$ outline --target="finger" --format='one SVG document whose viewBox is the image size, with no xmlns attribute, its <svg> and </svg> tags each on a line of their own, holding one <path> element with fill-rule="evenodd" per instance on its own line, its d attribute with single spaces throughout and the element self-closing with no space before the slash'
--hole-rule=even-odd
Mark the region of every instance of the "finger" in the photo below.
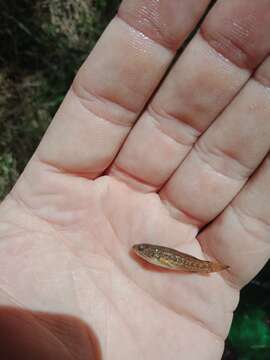
<svg viewBox="0 0 270 360">
<path fill-rule="evenodd" d="M 256 275 L 269 259 L 270 255 L 270 185 L 270 154 L 259 169 L 254 175 L 235 199 L 217 219 L 200 234 L 199 239 L 205 252 L 225 263 L 230 266 L 229 273 L 225 275 L 227 279 L 233 286 L 242 287 L 252 279 Z"/>
<path fill-rule="evenodd" d="M 243 0 L 218 2 L 206 18 L 199 33 L 192 40 L 172 69 L 148 107 L 134 127 L 117 157 L 111 170 L 112 174 L 144 191 L 151 191 L 160 188 L 186 156 L 194 143 L 232 99 L 248 79 L 252 71 L 262 60 L 270 49 L 269 37 L 270 29 L 269 1 L 253 2 L 247 2 Z"/>
<path fill-rule="evenodd" d="M 180 0 L 167 1 L 125 0 L 121 6 L 118 14 L 105 31 L 100 40 L 83 65 L 48 131 L 45 136 L 37 152 L 37 156 L 44 162 L 67 171 L 81 174 L 93 178 L 102 172 L 110 163 L 115 156 L 139 113 L 163 76 L 178 47 L 192 29 L 204 11 L 209 0 Z"/>
<path fill-rule="evenodd" d="M 270 144 L 270 93 L 268 87 L 255 78 L 249 80 L 239 94 L 198 141 L 193 149 L 179 168 L 161 191 L 162 198 L 180 211 L 179 216 L 183 216 L 189 221 L 195 223 L 201 227 L 217 216 L 227 205 L 240 190 L 253 172 L 261 162 L 269 150 Z M 258 72 L 260 74 L 268 72 L 270 63 L 267 59 Z"/>
</svg>

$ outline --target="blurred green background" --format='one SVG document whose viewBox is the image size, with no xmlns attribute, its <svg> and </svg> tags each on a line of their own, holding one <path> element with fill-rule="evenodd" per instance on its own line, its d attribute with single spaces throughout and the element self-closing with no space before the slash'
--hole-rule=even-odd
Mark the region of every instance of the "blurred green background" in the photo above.
<svg viewBox="0 0 270 360">
<path fill-rule="evenodd" d="M 0 181 L 0 200 L 5 196 L 23 169 L 38 143 L 64 96 L 77 70 L 97 40 L 104 28 L 115 12 L 120 1 L 116 0 L 9 0 L 0 0 L 1 7 L 0 22 Z M 240 304 L 236 312 L 229 337 L 227 341 L 223 359 L 230 360 L 270 360 L 270 269 L 269 265 L 242 291 Z"/>
</svg>

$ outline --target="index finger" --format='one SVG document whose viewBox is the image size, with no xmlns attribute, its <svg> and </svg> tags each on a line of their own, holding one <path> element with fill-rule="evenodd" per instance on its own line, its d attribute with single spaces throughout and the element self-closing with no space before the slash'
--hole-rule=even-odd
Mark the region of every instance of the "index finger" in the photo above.
<svg viewBox="0 0 270 360">
<path fill-rule="evenodd" d="M 82 174 L 93 179 L 105 170 L 118 152 L 130 129 L 140 112 L 160 81 L 173 58 L 177 49 L 197 23 L 208 5 L 209 0 L 173 0 L 169 1 L 139 0 L 125 0 L 122 4 L 117 15 L 108 26 L 98 43 L 79 71 L 72 86 L 37 151 L 37 155 L 40 160 L 55 167 L 69 172 Z"/>
</svg>

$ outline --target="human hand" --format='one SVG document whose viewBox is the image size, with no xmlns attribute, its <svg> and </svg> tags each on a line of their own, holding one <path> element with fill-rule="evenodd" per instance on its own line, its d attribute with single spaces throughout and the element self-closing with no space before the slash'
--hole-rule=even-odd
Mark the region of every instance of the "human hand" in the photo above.
<svg viewBox="0 0 270 360">
<path fill-rule="evenodd" d="M 0 300 L 0 332 L 3 345 L 1 357 L 9 359 L 128 359 L 132 360 L 187 359 L 220 359 L 241 288 L 257 274 L 269 257 L 270 174 L 269 155 L 270 122 L 269 87 L 270 62 L 267 57 L 269 50 L 270 1 L 252 2 L 241 0 L 219 1 L 207 17 L 199 33 L 193 38 L 143 112 L 145 104 L 156 90 L 179 46 L 195 26 L 208 4 L 207 0 L 178 0 L 166 1 L 126 0 L 121 6 L 118 17 L 113 20 L 81 69 L 41 143 L 13 190 L 0 206 Z M 230 270 L 205 276 L 161 271 L 145 267 L 130 254 L 131 245 L 144 242 L 169 246 L 201 258 L 210 258 L 230 266 Z"/>
</svg>

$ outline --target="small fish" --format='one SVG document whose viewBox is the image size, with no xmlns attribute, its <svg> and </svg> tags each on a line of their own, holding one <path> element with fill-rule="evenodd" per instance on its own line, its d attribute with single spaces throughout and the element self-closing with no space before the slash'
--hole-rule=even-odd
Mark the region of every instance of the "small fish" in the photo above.
<svg viewBox="0 0 270 360">
<path fill-rule="evenodd" d="M 162 246 L 149 244 L 135 244 L 132 248 L 137 255 L 142 258 L 148 262 L 157 266 L 162 267 L 167 269 L 183 271 L 189 272 L 204 273 L 208 273 L 221 271 L 229 268 L 229 266 L 214 262 L 202 260 L 195 257 L 178 251 L 174 249 Z"/>
</svg>

